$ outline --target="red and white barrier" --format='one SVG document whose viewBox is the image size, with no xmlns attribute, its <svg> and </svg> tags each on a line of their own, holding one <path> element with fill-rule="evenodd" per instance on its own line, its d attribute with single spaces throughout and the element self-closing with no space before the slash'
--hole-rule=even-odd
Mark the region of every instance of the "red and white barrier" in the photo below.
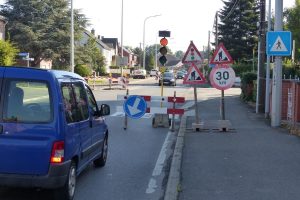
<svg viewBox="0 0 300 200">
<path fill-rule="evenodd" d="M 177 108 L 173 108 L 173 104 L 175 103 L 176 104 L 181 103 L 179 104 L 185 103 L 185 98 L 183 97 L 176 97 L 156 96 L 150 96 L 138 95 L 142 97 L 143 97 L 147 104 L 147 109 L 146 113 L 155 114 L 166 114 L 183 115 L 184 113 L 184 109 Z M 118 95 L 117 98 L 117 100 L 126 100 L 128 96 L 124 95 Z M 123 107 L 121 106 L 117 106 L 117 112 L 123 112 Z M 164 106 L 161 107 L 157 106 L 150 106 L 153 104 L 157 104 L 160 103 Z M 167 107 L 171 105 L 172 105 L 172 109 Z"/>
</svg>

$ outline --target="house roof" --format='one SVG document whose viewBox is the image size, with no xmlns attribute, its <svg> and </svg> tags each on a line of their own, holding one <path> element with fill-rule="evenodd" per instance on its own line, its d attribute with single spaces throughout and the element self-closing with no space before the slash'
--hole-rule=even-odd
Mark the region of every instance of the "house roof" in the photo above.
<svg viewBox="0 0 300 200">
<path fill-rule="evenodd" d="M 118 46 L 118 38 L 106 38 L 102 37 L 101 40 L 102 42 L 108 45 L 113 47 L 115 50 Z"/>
<path fill-rule="evenodd" d="M 89 36 L 91 38 L 95 38 L 97 43 L 104 49 L 108 50 L 112 49 L 111 48 L 99 39 L 93 35 L 93 34 L 86 30 L 85 29 L 84 34 L 85 34 Z"/>
<path fill-rule="evenodd" d="M 166 54 L 168 55 L 165 55 L 167 59 L 167 61 L 165 65 L 167 67 L 178 67 L 182 65 L 182 64 L 181 60 L 176 57 L 172 55 Z M 159 61 L 159 59 L 161 55 L 160 54 L 156 55 L 158 56 L 158 60 L 157 58 L 158 64 L 157 62 L 158 66 L 162 66 Z"/>
</svg>

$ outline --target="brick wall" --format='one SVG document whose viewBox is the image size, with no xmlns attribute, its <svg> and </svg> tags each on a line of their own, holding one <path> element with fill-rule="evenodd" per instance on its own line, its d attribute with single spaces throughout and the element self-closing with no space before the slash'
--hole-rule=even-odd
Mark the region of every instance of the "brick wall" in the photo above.
<svg viewBox="0 0 300 200">
<path fill-rule="evenodd" d="M 288 90 L 291 89 L 292 94 L 293 92 L 292 105 L 292 117 L 295 123 L 296 122 L 300 122 L 300 82 L 299 82 L 292 80 L 283 80 L 282 83 L 282 120 L 287 120 L 288 101 Z M 272 101 L 272 99 L 270 96 L 270 101 Z M 269 104 L 272 105 L 272 103 Z"/>
</svg>

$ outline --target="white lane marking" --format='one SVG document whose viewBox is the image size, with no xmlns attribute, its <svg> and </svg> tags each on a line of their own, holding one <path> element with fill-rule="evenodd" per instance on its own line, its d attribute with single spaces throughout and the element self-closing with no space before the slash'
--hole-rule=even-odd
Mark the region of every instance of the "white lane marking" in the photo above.
<svg viewBox="0 0 300 200">
<path fill-rule="evenodd" d="M 125 113 L 123 112 L 116 112 L 112 114 L 109 116 L 116 117 L 124 117 L 125 115 Z M 152 114 L 148 113 L 144 113 L 146 114 L 140 118 L 143 118 L 148 119 L 152 117 Z"/>
<path fill-rule="evenodd" d="M 164 165 L 166 158 L 166 153 L 169 142 L 169 137 L 171 136 L 171 132 L 168 132 L 161 150 L 156 163 L 155 167 L 153 171 L 152 176 L 149 181 L 148 186 L 147 190 L 146 188 L 146 193 L 149 194 L 154 193 L 156 190 L 157 186 L 155 177 L 161 175 Z"/>
</svg>

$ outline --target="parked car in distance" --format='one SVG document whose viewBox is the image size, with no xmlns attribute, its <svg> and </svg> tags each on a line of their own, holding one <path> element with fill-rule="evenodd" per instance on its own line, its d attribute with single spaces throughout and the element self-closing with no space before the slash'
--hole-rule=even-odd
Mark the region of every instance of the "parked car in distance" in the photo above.
<svg viewBox="0 0 300 200">
<path fill-rule="evenodd" d="M 39 188 L 52 189 L 55 199 L 72 200 L 76 189 L 76 178 L 92 161 L 96 167 L 101 167 L 105 165 L 107 159 L 108 147 L 108 128 L 106 124 L 104 116 L 110 114 L 110 107 L 105 104 L 98 106 L 92 91 L 84 79 L 80 76 L 71 72 L 20 67 L 0 67 L 1 84 L 0 85 L 1 94 L 0 117 L 0 155 L 1 159 L 0 170 L 0 186 L 12 187 Z"/>
<path fill-rule="evenodd" d="M 183 79 L 185 77 L 185 73 L 182 71 L 177 71 L 176 76 L 177 79 Z"/>
<path fill-rule="evenodd" d="M 174 73 L 170 72 L 164 72 L 160 78 L 159 79 L 159 87 L 161 84 L 165 85 L 169 85 L 176 86 L 176 79 Z"/>
<path fill-rule="evenodd" d="M 150 73 L 150 77 L 155 76 L 159 76 L 160 74 L 160 72 L 159 71 L 155 69 L 151 69 Z"/>
<path fill-rule="evenodd" d="M 147 75 L 147 74 L 146 70 L 142 69 L 136 69 L 138 70 L 134 70 L 132 73 L 133 80 L 134 79 L 145 79 Z"/>
<path fill-rule="evenodd" d="M 241 87 L 241 78 L 240 77 L 236 77 L 234 83 L 232 87 Z"/>
</svg>

